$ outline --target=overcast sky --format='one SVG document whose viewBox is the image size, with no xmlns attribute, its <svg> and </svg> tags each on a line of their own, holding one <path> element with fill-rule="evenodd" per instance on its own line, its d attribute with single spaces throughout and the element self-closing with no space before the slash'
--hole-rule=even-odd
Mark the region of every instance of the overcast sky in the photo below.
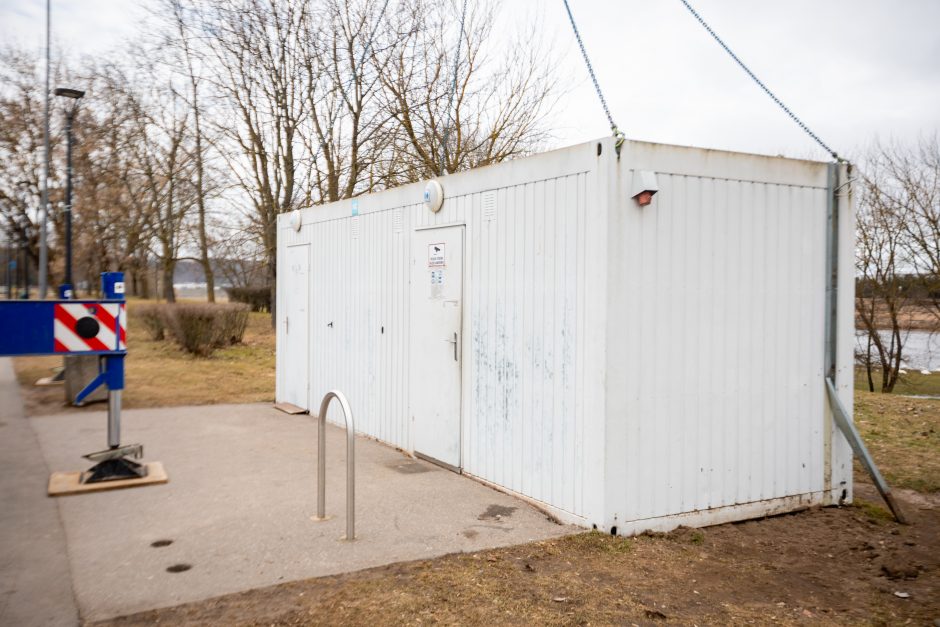
<svg viewBox="0 0 940 627">
<path fill-rule="evenodd" d="M 940 131 L 940 0 L 692 0 L 693 5 L 729 45 L 784 102 L 838 152 L 852 154 L 876 137 L 906 141 Z M 826 156 L 728 57 L 677 0 L 569 0 L 616 122 L 629 138 L 819 159 Z M 608 135 L 608 125 L 580 57 L 561 0 L 504 0 L 500 23 L 504 29 L 523 28 L 538 19 L 546 45 L 562 58 L 557 71 L 567 89 L 550 123 L 557 147 Z M 53 44 L 71 54 L 108 55 L 147 21 L 142 5 L 153 0 L 53 0 Z M 40 52 L 44 38 L 44 0 L 0 0 L 0 42 L 15 40 Z"/>
</svg>

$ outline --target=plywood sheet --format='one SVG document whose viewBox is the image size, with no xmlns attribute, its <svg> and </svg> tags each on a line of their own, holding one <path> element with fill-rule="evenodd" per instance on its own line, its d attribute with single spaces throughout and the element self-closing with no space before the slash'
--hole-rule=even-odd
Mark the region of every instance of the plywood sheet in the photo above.
<svg viewBox="0 0 940 627">
<path fill-rule="evenodd" d="M 308 410 L 302 408 L 293 404 L 284 402 L 282 403 L 277 403 L 274 405 L 275 409 L 279 410 L 285 413 L 293 415 L 300 414 L 305 414 L 309 413 Z"/>
<path fill-rule="evenodd" d="M 120 489 L 149 485 L 164 484 L 168 482 L 168 477 L 161 462 L 151 462 L 146 465 L 148 469 L 148 473 L 146 477 L 141 478 L 109 481 L 86 484 L 80 483 L 82 471 L 64 472 L 56 472 L 51 474 L 48 486 L 48 496 L 61 496 Z"/>
</svg>

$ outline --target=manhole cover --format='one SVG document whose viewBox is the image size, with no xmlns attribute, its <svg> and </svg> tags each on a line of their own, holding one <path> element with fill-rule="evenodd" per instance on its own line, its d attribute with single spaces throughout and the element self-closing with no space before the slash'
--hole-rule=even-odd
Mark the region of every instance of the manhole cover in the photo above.
<svg viewBox="0 0 940 627">
<path fill-rule="evenodd" d="M 157 540 L 151 543 L 151 546 L 155 548 L 165 547 L 171 545 L 173 542 L 173 540 L 167 539 L 160 539 L 162 540 Z"/>
<path fill-rule="evenodd" d="M 188 571 L 193 567 L 191 565 L 183 563 L 177 564 L 171 566 L 166 569 L 167 572 L 174 573 L 178 573 Z"/>
</svg>

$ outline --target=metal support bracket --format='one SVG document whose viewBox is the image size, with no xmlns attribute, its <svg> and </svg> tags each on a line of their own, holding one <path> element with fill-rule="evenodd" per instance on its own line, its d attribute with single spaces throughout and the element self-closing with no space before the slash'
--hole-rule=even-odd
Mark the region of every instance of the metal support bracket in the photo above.
<svg viewBox="0 0 940 627">
<path fill-rule="evenodd" d="M 106 381 L 106 374 L 99 366 L 99 374 L 81 390 L 75 397 L 74 402 L 75 406 L 80 406 L 85 399 Z"/>
<path fill-rule="evenodd" d="M 903 524 L 907 523 L 906 519 L 903 514 L 891 491 L 890 487 L 882 476 L 849 415 L 838 396 L 836 389 L 832 380 L 826 377 L 826 388 L 835 423 L 846 438 L 852 449 L 875 483 L 876 487 L 897 521 Z"/>
<path fill-rule="evenodd" d="M 839 397 L 836 386 L 838 335 L 839 224 L 840 213 L 839 192 L 851 182 L 851 176 L 845 183 L 840 183 L 841 161 L 829 165 L 828 182 L 829 194 L 827 212 L 826 316 L 825 321 L 825 373 L 824 377 L 827 395 L 834 422 L 872 479 L 885 502 L 898 522 L 906 525 L 906 520 L 887 483 L 879 471 L 854 424 L 851 416 Z M 825 489 L 827 493 L 831 490 L 831 430 L 827 424 L 825 454 L 826 458 Z"/>
</svg>

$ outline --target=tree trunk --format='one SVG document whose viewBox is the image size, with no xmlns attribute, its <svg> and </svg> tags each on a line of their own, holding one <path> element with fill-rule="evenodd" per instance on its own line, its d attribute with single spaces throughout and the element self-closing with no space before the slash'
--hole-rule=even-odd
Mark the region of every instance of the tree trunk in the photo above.
<svg viewBox="0 0 940 627">
<path fill-rule="evenodd" d="M 168 258 L 163 261 L 163 295 L 167 303 L 176 303 L 173 281 L 173 277 L 175 269 L 176 261 Z"/>
<path fill-rule="evenodd" d="M 270 308 L 272 329 L 276 329 L 276 261 L 276 251 L 273 255 L 269 254 L 268 267 L 268 277 L 270 293 Z"/>
<path fill-rule="evenodd" d="M 200 259 L 206 281 L 207 297 L 208 302 L 215 303 L 215 287 L 213 271 L 209 257 L 206 228 L 206 215 L 204 181 L 204 168 L 202 146 L 201 127 L 199 106 L 197 98 L 197 84 L 191 70 L 195 134 L 197 193 L 198 221 Z"/>
</svg>

